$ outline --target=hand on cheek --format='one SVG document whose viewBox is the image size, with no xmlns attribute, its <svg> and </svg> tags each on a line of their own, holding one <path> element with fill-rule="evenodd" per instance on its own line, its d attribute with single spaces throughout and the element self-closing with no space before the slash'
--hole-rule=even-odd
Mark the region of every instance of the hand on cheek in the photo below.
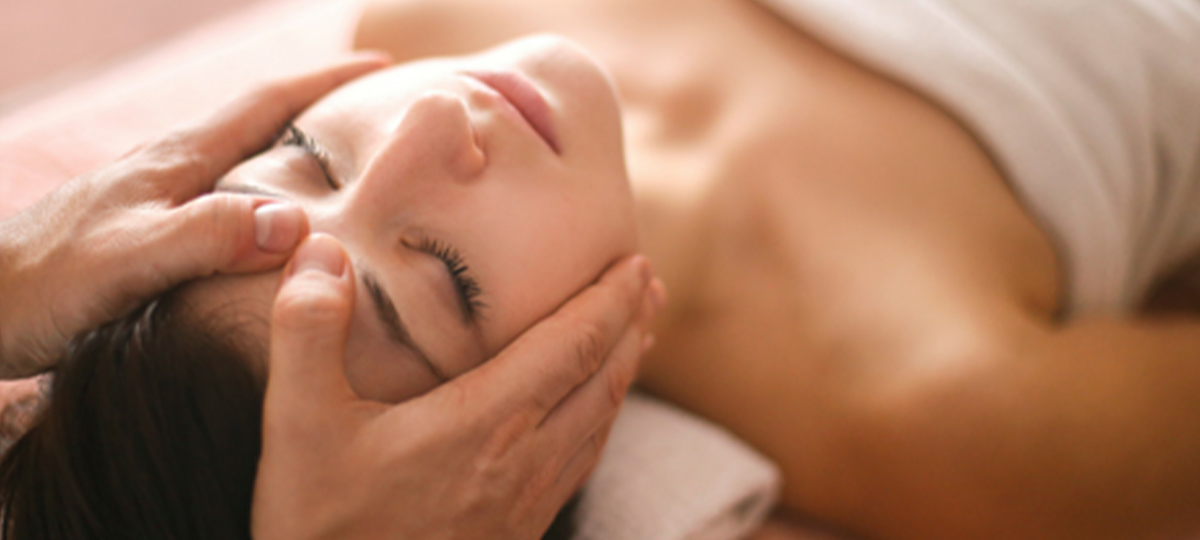
<svg viewBox="0 0 1200 540">
<path fill-rule="evenodd" d="M 491 361 L 421 397 L 393 406 L 358 400 L 345 380 L 343 353 L 355 297 L 353 273 L 344 251 L 334 238 L 316 234 L 303 244 L 286 270 L 272 314 L 270 367 L 263 421 L 263 450 L 255 491 L 252 532 L 257 540 L 400 537 L 415 540 L 439 538 L 537 540 L 595 465 L 622 397 L 636 374 L 638 358 L 646 346 L 649 321 L 664 299 L 661 283 L 655 283 L 644 259 L 628 260 L 612 269 L 604 278 L 529 331 Z"/>
</svg>

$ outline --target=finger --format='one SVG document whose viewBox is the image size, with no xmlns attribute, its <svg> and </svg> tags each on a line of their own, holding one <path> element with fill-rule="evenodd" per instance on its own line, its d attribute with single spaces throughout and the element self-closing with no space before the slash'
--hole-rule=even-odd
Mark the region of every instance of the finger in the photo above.
<svg viewBox="0 0 1200 540">
<path fill-rule="evenodd" d="M 602 368 L 586 382 L 580 386 L 546 417 L 537 432 L 538 446 L 549 455 L 565 455 L 573 453 L 601 427 L 617 414 L 629 389 L 636 377 L 640 358 L 647 332 L 640 328 L 631 328 L 622 338 Z"/>
<path fill-rule="evenodd" d="M 531 444 L 545 455 L 538 461 L 553 465 L 557 456 L 572 456 L 559 471 L 549 471 L 558 477 L 557 484 L 550 489 L 568 497 L 584 483 L 598 460 L 621 406 L 637 374 L 640 357 L 644 355 L 650 343 L 650 323 L 664 305 L 667 291 L 660 280 L 654 278 L 644 297 L 637 323 L 624 335 L 601 370 L 573 392 L 550 414 L 539 428 Z"/>
<path fill-rule="evenodd" d="M 575 495 L 583 488 L 598 466 L 601 459 L 614 423 L 615 417 L 587 439 L 569 459 L 559 473 L 557 480 L 547 491 L 540 503 L 544 505 L 540 512 L 541 515 L 553 516 Z"/>
<path fill-rule="evenodd" d="M 584 486 L 598 465 L 626 395 L 637 374 L 638 360 L 646 351 L 649 334 L 649 321 L 660 310 L 665 299 L 665 287 L 656 279 L 648 292 L 643 308 L 643 321 L 637 328 L 631 328 L 614 349 L 613 355 L 601 370 L 567 398 L 547 419 L 538 431 L 538 440 L 532 444 L 547 454 L 540 462 L 550 464 L 556 463 L 553 456 L 570 455 L 557 473 L 557 479 L 544 498 L 548 512 L 555 512 Z"/>
<path fill-rule="evenodd" d="M 153 230 L 144 235 L 137 258 L 152 263 L 146 266 L 161 273 L 152 282 L 168 287 L 192 279 L 210 276 L 219 273 L 229 274 L 259 272 L 279 267 L 286 263 L 294 248 L 307 236 L 309 227 L 306 215 L 298 206 L 285 202 L 233 194 L 214 194 L 201 197 L 178 208 L 165 212 L 161 219 L 149 225 Z M 145 291 L 152 294 L 159 291 Z"/>
<path fill-rule="evenodd" d="M 596 283 L 586 289 L 554 313 L 528 330 L 493 359 L 456 380 L 467 394 L 480 397 L 472 401 L 481 415 L 524 413 L 535 426 L 571 392 L 600 369 L 612 348 L 635 320 L 646 289 L 653 275 L 645 257 L 637 256 L 619 262 Z"/>
<path fill-rule="evenodd" d="M 310 237 L 300 246 L 285 272 L 272 312 L 269 371 L 266 404 L 280 403 L 292 407 L 302 404 L 320 409 L 342 402 L 353 401 L 355 397 L 344 374 L 344 351 L 354 304 L 355 287 L 351 265 L 341 245 L 331 236 L 318 234 Z"/>
<path fill-rule="evenodd" d="M 344 83 L 386 65 L 388 59 L 378 53 L 360 53 L 338 63 L 317 70 L 267 83 L 232 102 L 206 121 L 178 132 L 151 146 L 148 150 L 174 166 L 168 167 L 172 191 L 177 203 L 211 190 L 217 179 L 238 163 L 269 145 L 288 122 L 318 99 Z"/>
</svg>

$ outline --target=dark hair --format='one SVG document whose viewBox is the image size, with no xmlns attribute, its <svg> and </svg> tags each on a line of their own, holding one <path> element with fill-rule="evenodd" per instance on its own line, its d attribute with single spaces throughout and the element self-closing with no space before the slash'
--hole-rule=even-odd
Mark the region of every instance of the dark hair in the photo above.
<svg viewBox="0 0 1200 540">
<path fill-rule="evenodd" d="M 126 318 L 79 337 L 70 344 L 50 385 L 50 398 L 36 424 L 0 459 L 0 538 L 26 540 L 150 539 L 169 540 L 250 539 L 251 500 L 259 455 L 263 385 L 253 374 L 246 357 L 236 345 L 236 329 L 216 327 L 193 317 L 176 295 L 167 295 Z M 566 508 L 544 539 L 567 539 L 571 537 L 570 510 Z"/>
</svg>

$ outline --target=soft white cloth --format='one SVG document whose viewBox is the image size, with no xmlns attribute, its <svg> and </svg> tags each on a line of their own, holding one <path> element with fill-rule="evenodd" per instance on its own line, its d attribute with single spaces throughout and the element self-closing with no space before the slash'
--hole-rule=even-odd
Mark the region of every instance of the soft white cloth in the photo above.
<svg viewBox="0 0 1200 540">
<path fill-rule="evenodd" d="M 1113 312 L 1137 307 L 1154 281 L 1200 249 L 1200 3 L 1195 0 L 758 0 L 836 48 L 917 89 L 948 108 L 980 137 L 999 161 L 1026 206 L 1053 238 L 1065 265 L 1067 314 Z"/>
<path fill-rule="evenodd" d="M 776 465 L 721 428 L 665 403 L 642 395 L 632 394 L 627 399 L 611 433 L 605 454 L 584 491 L 576 517 L 576 540 L 735 540 L 756 529 L 776 502 L 780 485 L 780 474 Z"/>
</svg>

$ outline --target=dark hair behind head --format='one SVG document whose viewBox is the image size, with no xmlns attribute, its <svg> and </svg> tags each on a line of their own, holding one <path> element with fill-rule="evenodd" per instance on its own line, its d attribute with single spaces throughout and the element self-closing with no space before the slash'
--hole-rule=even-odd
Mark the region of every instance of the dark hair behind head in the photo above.
<svg viewBox="0 0 1200 540">
<path fill-rule="evenodd" d="M 40 420 L 0 459 L 0 538 L 22 540 L 151 539 L 159 540 L 248 539 L 253 488 L 259 456 L 263 384 L 252 375 L 250 359 L 239 351 L 229 329 L 206 324 L 190 314 L 176 295 L 168 295 L 127 318 L 75 339 L 60 363 Z M 543 540 L 568 540 L 572 535 L 570 504 Z"/>
<path fill-rule="evenodd" d="M 178 539 L 249 538 L 251 498 L 260 446 L 261 390 L 243 358 L 224 341 L 218 341 L 193 321 L 183 321 L 169 296 L 134 315 L 73 341 L 52 382 L 51 399 L 38 423 L 0 460 L 0 499 L 3 503 L 2 530 L 5 538 L 34 539 L 145 538 Z"/>
</svg>

